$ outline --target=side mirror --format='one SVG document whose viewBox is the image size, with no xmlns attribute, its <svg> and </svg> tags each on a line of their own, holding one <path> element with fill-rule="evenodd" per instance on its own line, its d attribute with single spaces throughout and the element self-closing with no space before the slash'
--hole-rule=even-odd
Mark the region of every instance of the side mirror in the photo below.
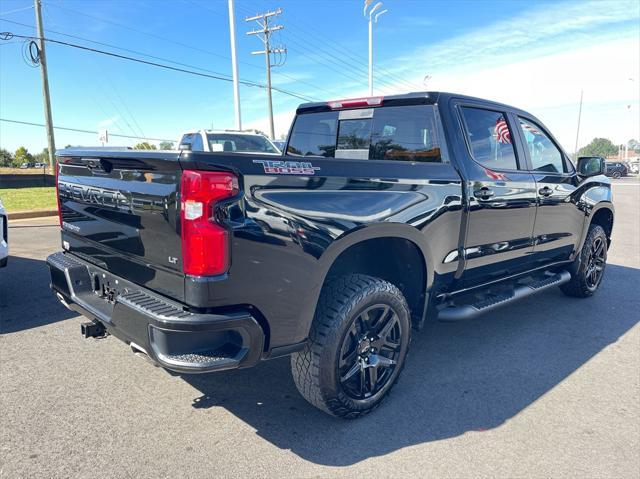
<svg viewBox="0 0 640 479">
<path fill-rule="evenodd" d="M 181 151 L 191 151 L 191 149 L 192 145 L 189 143 L 181 143 L 180 145 L 179 143 L 178 150 Z"/>
<path fill-rule="evenodd" d="M 588 177 L 600 175 L 605 174 L 606 170 L 606 166 L 604 158 L 598 157 L 578 157 L 577 170 L 578 174 L 584 177 Z"/>
</svg>

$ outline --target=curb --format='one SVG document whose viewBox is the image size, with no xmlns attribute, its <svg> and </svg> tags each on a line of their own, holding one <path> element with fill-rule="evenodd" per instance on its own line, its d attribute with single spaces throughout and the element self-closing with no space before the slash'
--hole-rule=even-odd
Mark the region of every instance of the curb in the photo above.
<svg viewBox="0 0 640 479">
<path fill-rule="evenodd" d="M 28 211 L 8 212 L 8 220 L 29 219 L 43 217 L 58 216 L 58 209 L 53 209 L 51 210 L 36 210 Z"/>
</svg>

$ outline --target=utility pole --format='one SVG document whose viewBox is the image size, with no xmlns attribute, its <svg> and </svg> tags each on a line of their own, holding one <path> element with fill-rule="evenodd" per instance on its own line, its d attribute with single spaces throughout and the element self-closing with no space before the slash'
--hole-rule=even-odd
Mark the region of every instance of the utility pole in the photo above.
<svg viewBox="0 0 640 479">
<path fill-rule="evenodd" d="M 579 112 L 577 126 L 576 139 L 575 143 L 574 156 L 574 160 L 577 161 L 578 155 L 578 149 L 579 133 L 580 129 L 581 115 L 583 100 L 583 95 L 584 91 L 582 89 L 581 91 L 579 107 Z"/>
<path fill-rule="evenodd" d="M 34 0 L 34 7 L 36 18 L 36 22 L 38 39 L 37 40 L 39 52 L 39 59 L 42 82 L 42 89 L 44 105 L 45 121 L 47 135 L 49 164 L 53 171 L 55 164 L 55 140 L 54 135 L 50 101 L 47 65 L 45 50 L 44 31 L 42 23 L 41 4 L 41 0 Z"/>
<path fill-rule="evenodd" d="M 275 31 L 281 30 L 285 27 L 281 25 L 277 25 L 269 26 L 269 18 L 282 14 L 282 9 L 278 8 L 277 10 L 272 11 L 246 18 L 245 22 L 256 21 L 261 29 L 249 31 L 246 35 L 260 35 L 260 39 L 264 45 L 264 50 L 251 52 L 252 55 L 256 55 L 265 54 L 266 80 L 268 103 L 268 110 L 270 133 L 270 138 L 275 139 L 273 116 L 271 84 L 271 53 L 282 54 L 286 53 L 286 48 L 281 47 L 275 48 L 271 48 L 270 43 L 271 34 Z"/>
<path fill-rule="evenodd" d="M 228 0 L 229 21 L 230 33 L 231 56 L 232 62 L 233 84 L 236 130 L 242 130 L 240 103 L 240 98 L 238 78 L 238 69 L 236 53 L 235 17 L 234 4 L 234 0 Z"/>
<path fill-rule="evenodd" d="M 368 74 L 369 96 L 373 96 L 373 22 L 377 23 L 379 17 L 388 11 L 387 9 L 380 11 L 377 14 L 376 11 L 382 7 L 382 2 L 378 2 L 368 11 L 368 55 L 369 59 L 368 70 Z M 373 0 L 365 0 L 363 14 L 367 17 L 367 10 Z"/>
</svg>

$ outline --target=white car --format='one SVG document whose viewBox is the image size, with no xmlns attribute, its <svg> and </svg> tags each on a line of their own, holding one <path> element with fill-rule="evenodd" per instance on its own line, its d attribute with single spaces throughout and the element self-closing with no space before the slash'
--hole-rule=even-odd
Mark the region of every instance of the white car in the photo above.
<svg viewBox="0 0 640 479">
<path fill-rule="evenodd" d="M 282 155 L 280 151 L 268 138 L 261 134 L 250 131 L 226 130 L 198 130 L 183 133 L 179 143 L 179 149 L 183 150 L 213 152 L 244 153 L 272 155 Z"/>
<path fill-rule="evenodd" d="M 9 252 L 8 251 L 8 217 L 0 198 L 0 267 L 5 267 L 7 264 Z"/>
</svg>

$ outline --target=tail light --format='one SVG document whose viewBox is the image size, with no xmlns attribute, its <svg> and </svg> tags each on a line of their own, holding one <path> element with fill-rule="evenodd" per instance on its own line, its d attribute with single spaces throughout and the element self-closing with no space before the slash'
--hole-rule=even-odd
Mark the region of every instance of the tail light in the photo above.
<svg viewBox="0 0 640 479">
<path fill-rule="evenodd" d="M 54 162 L 55 174 L 56 194 L 58 213 L 59 222 L 61 229 L 63 224 L 61 205 L 60 199 L 59 182 L 58 184 L 59 178 L 59 171 L 60 165 L 56 158 L 55 164 Z"/>
<path fill-rule="evenodd" d="M 364 98 L 360 98 L 330 101 L 326 104 L 333 110 L 338 109 L 351 108 L 373 106 L 379 106 L 382 104 L 384 97 L 366 97 Z"/>
<path fill-rule="evenodd" d="M 181 218 L 183 270 L 185 274 L 198 276 L 215 275 L 221 274 L 227 271 L 229 266 L 229 233 L 223 226 L 216 222 L 215 215 L 215 206 L 218 201 L 237 195 L 238 189 L 238 178 L 231 173 L 221 172 L 186 170 L 182 173 L 181 188 Z"/>
</svg>

